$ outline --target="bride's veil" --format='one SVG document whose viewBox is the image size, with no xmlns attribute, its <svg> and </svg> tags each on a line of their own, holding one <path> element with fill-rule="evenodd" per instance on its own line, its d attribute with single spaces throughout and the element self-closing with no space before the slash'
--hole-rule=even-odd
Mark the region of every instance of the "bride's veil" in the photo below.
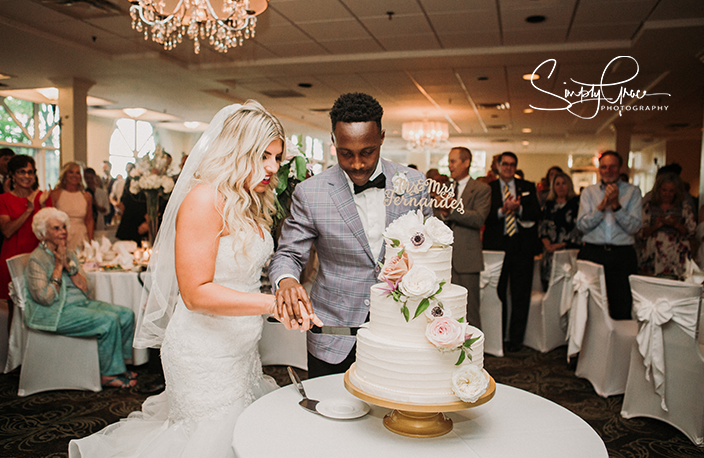
<svg viewBox="0 0 704 458">
<path fill-rule="evenodd" d="M 147 270 L 141 300 L 142 307 L 137 317 L 137 323 L 133 346 L 137 348 L 159 348 L 164 338 L 165 330 L 174 311 L 178 296 L 178 285 L 176 276 L 174 251 L 175 241 L 175 226 L 177 213 L 181 204 L 191 187 L 195 172 L 215 139 L 220 133 L 226 119 L 240 108 L 240 103 L 225 107 L 217 113 L 190 153 L 171 194 L 155 242 Z"/>
</svg>

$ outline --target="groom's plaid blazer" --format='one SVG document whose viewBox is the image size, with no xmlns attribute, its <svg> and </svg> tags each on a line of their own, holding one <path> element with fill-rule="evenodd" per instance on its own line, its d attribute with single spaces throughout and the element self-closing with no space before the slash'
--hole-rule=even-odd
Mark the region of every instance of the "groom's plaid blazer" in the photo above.
<svg viewBox="0 0 704 458">
<path fill-rule="evenodd" d="M 286 274 L 299 278 L 301 272 L 307 264 L 312 246 L 316 246 L 320 266 L 310 294 L 315 312 L 326 325 L 339 326 L 360 326 L 365 320 L 369 310 L 370 287 L 376 283 L 379 271 L 378 262 L 384 259 L 384 247 L 378 260 L 373 258 L 355 203 L 352 193 L 342 169 L 336 165 L 318 175 L 314 176 L 297 185 L 293 197 L 290 216 L 284 223 L 278 248 L 270 264 L 269 275 L 272 282 Z M 356 341 L 356 337 L 322 335 L 308 332 L 308 351 L 317 358 L 332 364 L 340 363 L 348 356 Z M 386 195 L 394 196 L 392 180 L 396 172 L 405 173 L 412 184 L 425 181 L 424 175 L 417 171 L 380 158 L 386 179 Z M 401 215 L 418 208 L 405 203 L 393 204 L 386 207 L 386 226 Z M 413 195 L 416 199 L 429 198 L 425 188 L 421 193 Z M 424 215 L 431 216 L 431 207 L 423 207 Z M 403 197 L 412 197 L 407 192 Z"/>
</svg>

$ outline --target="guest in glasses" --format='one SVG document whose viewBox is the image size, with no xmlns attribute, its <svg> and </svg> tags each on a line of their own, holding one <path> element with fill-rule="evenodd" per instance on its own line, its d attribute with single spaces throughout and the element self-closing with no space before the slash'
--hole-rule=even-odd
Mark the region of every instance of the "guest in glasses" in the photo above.
<svg viewBox="0 0 704 458">
<path fill-rule="evenodd" d="M 333 143 L 337 151 L 338 165 L 297 185 L 293 197 L 290 217 L 285 220 L 278 248 L 270 264 L 269 276 L 276 288 L 278 307 L 287 309 L 293 320 L 285 325 L 296 327 L 299 317 L 294 310 L 298 303 L 311 304 L 315 312 L 326 325 L 358 327 L 368 318 L 370 300 L 370 287 L 378 281 L 379 264 L 384 258 L 383 230 L 398 217 L 417 208 L 403 202 L 384 205 L 385 193 L 393 194 L 393 177 L 413 183 L 426 180 L 421 172 L 379 158 L 385 135 L 381 122 L 384 109 L 370 94 L 350 93 L 339 96 L 330 112 Z M 352 336 L 337 336 L 308 333 L 308 374 L 310 378 L 329 374 L 345 372 L 355 360 L 356 337 Z M 312 286 L 310 298 L 299 282 L 301 271 L 306 266 L 313 246 L 317 249 L 320 265 L 318 274 Z M 425 216 L 431 216 L 431 207 L 424 207 Z M 427 198 L 427 191 L 418 197 Z"/>
<path fill-rule="evenodd" d="M 24 155 L 14 155 L 7 164 L 8 171 L 9 191 L 0 195 L 0 230 L 5 238 L 0 251 L 0 299 L 8 302 L 9 316 L 8 325 L 12 320 L 13 306 L 9 300 L 8 285 L 11 279 L 6 260 L 16 255 L 32 252 L 37 246 L 39 242 L 32 230 L 32 217 L 43 207 L 51 202 L 47 201 L 48 193 L 38 192 L 35 163 L 32 157 Z"/>
<path fill-rule="evenodd" d="M 32 253 L 25 271 L 26 285 L 26 305 L 24 321 L 29 327 L 62 335 L 86 337 L 97 336 L 101 381 L 104 387 L 130 388 L 136 385 L 136 373 L 126 371 L 125 360 L 132 357 L 132 341 L 134 333 L 134 312 L 128 308 L 99 301 L 91 300 L 87 297 L 88 284 L 80 269 L 75 253 L 67 249 L 69 216 L 56 208 L 45 208 L 36 213 L 32 225 L 32 230 L 41 243 Z"/>
</svg>

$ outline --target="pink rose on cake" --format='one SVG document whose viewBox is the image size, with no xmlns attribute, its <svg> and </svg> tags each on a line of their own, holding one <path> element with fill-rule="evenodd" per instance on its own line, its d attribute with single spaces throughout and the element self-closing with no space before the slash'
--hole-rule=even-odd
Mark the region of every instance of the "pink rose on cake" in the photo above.
<svg viewBox="0 0 704 458">
<path fill-rule="evenodd" d="M 488 387 L 489 380 L 481 369 L 471 364 L 467 364 L 460 367 L 454 371 L 452 378 L 453 391 L 462 401 L 472 403 L 476 402 L 486 391 Z"/>
<path fill-rule="evenodd" d="M 438 282 L 435 272 L 424 266 L 414 266 L 402 278 L 399 288 L 404 295 L 410 298 L 426 298 L 435 294 L 438 289 Z"/>
<path fill-rule="evenodd" d="M 454 239 L 453 231 L 444 223 L 437 218 L 431 216 L 425 223 L 425 231 L 430 237 L 434 245 L 445 246 L 449 246 L 453 243 Z"/>
<path fill-rule="evenodd" d="M 398 254 L 387 257 L 379 275 L 378 279 L 382 281 L 386 281 L 393 284 L 404 277 L 412 267 L 413 263 L 408 254 L 403 248 Z"/>
<path fill-rule="evenodd" d="M 433 320 L 427 325 L 425 334 L 427 339 L 435 346 L 442 351 L 444 349 L 449 350 L 453 350 L 465 343 L 465 332 L 467 328 L 467 323 L 461 323 L 457 320 L 449 317 L 441 317 Z"/>
</svg>

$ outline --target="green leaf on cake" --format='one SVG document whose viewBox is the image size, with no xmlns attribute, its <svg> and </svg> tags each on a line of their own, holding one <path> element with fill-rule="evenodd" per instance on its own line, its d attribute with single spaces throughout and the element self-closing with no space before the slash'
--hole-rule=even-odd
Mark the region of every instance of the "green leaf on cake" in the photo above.
<svg viewBox="0 0 704 458">
<path fill-rule="evenodd" d="M 458 322 L 463 323 L 465 322 L 465 318 L 464 317 L 460 317 L 458 320 Z"/>
<path fill-rule="evenodd" d="M 465 353 L 464 351 L 460 351 L 460 354 L 458 360 L 455 364 L 455 365 L 459 365 L 464 361 L 465 357 Z"/>
<path fill-rule="evenodd" d="M 395 248 L 401 245 L 400 241 L 397 239 L 390 238 L 389 241 L 391 242 L 391 246 Z"/>
<path fill-rule="evenodd" d="M 478 339 L 479 341 L 479 337 L 475 337 L 477 338 L 472 338 L 465 340 L 463 346 L 467 348 L 471 348 L 471 345 L 477 341 Z"/>
<path fill-rule="evenodd" d="M 415 319 L 416 318 L 421 314 L 429 307 L 430 303 L 429 299 L 428 298 L 424 298 L 420 303 L 416 310 L 416 311 L 413 318 Z"/>
<path fill-rule="evenodd" d="M 407 323 L 409 320 L 409 310 L 405 304 L 404 304 L 402 308 L 401 309 L 403 315 Z"/>
<path fill-rule="evenodd" d="M 443 286 L 447 283 L 444 281 L 445 280 L 441 281 L 439 285 L 439 289 L 437 291 L 434 295 L 434 296 L 440 294 L 442 292 L 443 288 Z"/>
</svg>

